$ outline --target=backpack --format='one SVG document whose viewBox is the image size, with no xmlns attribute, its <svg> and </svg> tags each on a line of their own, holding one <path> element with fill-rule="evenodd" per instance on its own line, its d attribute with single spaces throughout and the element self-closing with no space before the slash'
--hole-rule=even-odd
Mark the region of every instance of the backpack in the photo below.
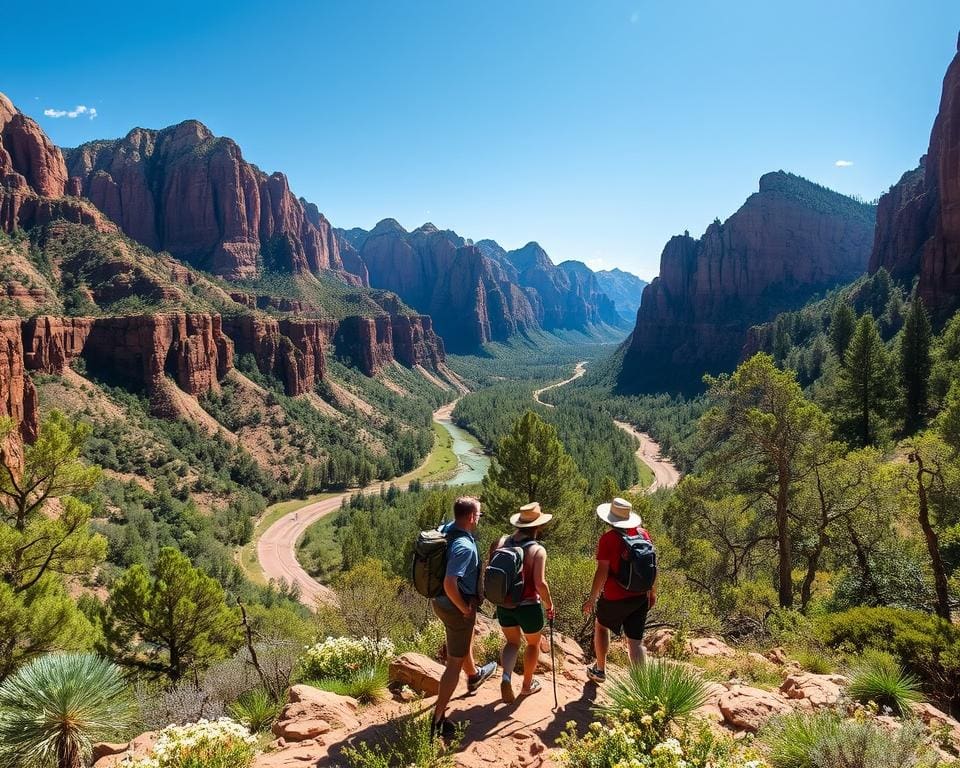
<svg viewBox="0 0 960 768">
<path fill-rule="evenodd" d="M 615 528 L 621 537 L 626 547 L 626 555 L 622 557 L 616 580 L 626 591 L 638 593 L 649 592 L 654 586 L 657 575 L 657 560 L 655 548 L 652 543 L 641 534 L 630 535 Z"/>
<path fill-rule="evenodd" d="M 453 536 L 448 532 L 439 528 L 420 532 L 414 545 L 411 572 L 411 579 L 414 587 L 418 593 L 427 598 L 434 598 L 443 594 L 443 582 L 446 575 L 447 557 L 449 545 L 452 540 L 464 534 L 457 530 Z"/>
<path fill-rule="evenodd" d="M 514 607 L 521 601 L 525 584 L 523 568 L 525 547 L 537 543 L 533 538 L 518 545 L 507 545 L 509 538 L 494 551 L 484 573 L 484 598 L 496 606 L 505 607 Z"/>
</svg>

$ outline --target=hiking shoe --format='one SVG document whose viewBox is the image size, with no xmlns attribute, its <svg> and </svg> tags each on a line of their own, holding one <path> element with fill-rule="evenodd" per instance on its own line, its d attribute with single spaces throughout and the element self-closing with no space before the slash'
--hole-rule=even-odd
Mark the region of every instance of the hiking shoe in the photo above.
<svg viewBox="0 0 960 768">
<path fill-rule="evenodd" d="M 430 735 L 431 739 L 439 738 L 445 741 L 449 741 L 456 737 L 457 729 L 455 725 L 444 716 L 438 721 L 431 720 Z"/>
<path fill-rule="evenodd" d="M 512 688 L 512 684 L 510 680 L 501 680 L 501 698 L 504 703 L 514 703 L 516 696 Z"/>
<path fill-rule="evenodd" d="M 595 666 L 591 666 L 593 667 L 588 668 L 587 673 L 589 679 L 596 683 L 604 683 L 606 678 L 605 671 L 599 669 Z"/>
<path fill-rule="evenodd" d="M 497 662 L 491 662 L 479 668 L 477 675 L 472 677 L 468 678 L 468 691 L 472 693 L 476 692 L 482 684 L 488 680 L 497 670 Z"/>
</svg>

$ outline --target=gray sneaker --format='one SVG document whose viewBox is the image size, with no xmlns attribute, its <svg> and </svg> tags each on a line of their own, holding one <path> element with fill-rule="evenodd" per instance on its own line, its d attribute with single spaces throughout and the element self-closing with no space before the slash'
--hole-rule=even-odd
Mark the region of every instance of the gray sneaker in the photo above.
<svg viewBox="0 0 960 768">
<path fill-rule="evenodd" d="M 497 662 L 491 662 L 479 668 L 476 676 L 468 678 L 468 691 L 472 693 L 476 692 L 482 684 L 493 676 L 497 669 Z"/>
</svg>

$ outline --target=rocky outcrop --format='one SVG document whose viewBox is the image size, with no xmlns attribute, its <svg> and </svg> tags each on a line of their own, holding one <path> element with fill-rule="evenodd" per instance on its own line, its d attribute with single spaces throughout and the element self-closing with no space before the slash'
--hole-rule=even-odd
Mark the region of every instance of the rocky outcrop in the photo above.
<svg viewBox="0 0 960 768">
<path fill-rule="evenodd" d="M 670 239 L 662 253 L 659 277 L 645 288 L 634 331 L 626 348 L 618 384 L 623 391 L 694 391 L 700 388 L 702 374 L 731 370 L 736 364 L 750 327 L 803 304 L 815 293 L 855 278 L 866 270 L 873 236 L 875 209 L 783 171 L 762 176 L 759 190 L 726 222 L 713 222 L 699 241 L 686 234 Z"/>
<path fill-rule="evenodd" d="M 361 725 L 358 717 L 359 703 L 354 699 L 323 691 L 304 685 L 293 685 L 288 692 L 288 701 L 272 726 L 273 734 L 289 742 L 298 742 L 323 736 L 333 730 L 355 730 Z"/>
<path fill-rule="evenodd" d="M 18 111 L 6 96 L 0 93 L 0 230 L 8 233 L 20 228 L 26 229 L 60 219 L 92 226 L 102 231 L 113 229 L 89 203 L 63 195 L 76 195 L 77 186 L 68 184 L 67 171 L 61 150 L 50 141 L 35 121 Z"/>
<path fill-rule="evenodd" d="M 618 312 L 614 302 L 601 288 L 594 272 L 582 262 L 569 260 L 559 264 L 557 268 L 566 275 L 569 281 L 567 300 L 568 309 L 565 320 L 571 327 L 579 328 L 586 324 L 603 323 L 619 327 L 627 322 Z"/>
<path fill-rule="evenodd" d="M 11 419 L 15 428 L 0 442 L 0 449 L 4 456 L 4 463 L 15 469 L 22 466 L 22 442 L 35 440 L 38 428 L 38 403 L 36 390 L 26 371 L 22 338 L 20 331 L 20 319 L 3 317 L 0 321 L 0 417 Z"/>
<path fill-rule="evenodd" d="M 83 194 L 127 235 L 154 250 L 164 250 L 200 268 L 229 279 L 255 277 L 263 268 L 296 273 L 342 270 L 338 240 L 328 221 L 313 205 L 294 196 L 283 173 L 267 175 L 243 159 L 239 146 L 228 138 L 215 137 L 207 127 L 193 119 L 162 130 L 134 129 L 121 140 L 92 142 L 65 152 L 70 175 L 78 179 Z"/>
<path fill-rule="evenodd" d="M 870 261 L 870 272 L 883 267 L 902 282 L 909 283 L 918 276 L 918 292 L 936 320 L 942 322 L 960 307 L 960 39 L 957 53 L 945 74 L 939 111 L 932 129 L 928 151 L 919 168 L 909 172 L 881 198 L 878 209 L 876 235 Z"/>
</svg>

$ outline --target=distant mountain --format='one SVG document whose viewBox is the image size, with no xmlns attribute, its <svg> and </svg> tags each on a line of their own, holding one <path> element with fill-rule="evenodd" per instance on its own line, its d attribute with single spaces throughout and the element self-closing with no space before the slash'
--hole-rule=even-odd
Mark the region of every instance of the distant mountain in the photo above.
<svg viewBox="0 0 960 768">
<path fill-rule="evenodd" d="M 618 313 L 628 322 L 633 324 L 636 320 L 637 310 L 641 304 L 643 289 L 648 285 L 646 281 L 628 272 L 615 268 L 611 270 L 602 270 L 594 273 L 600 289 L 614 302 Z"/>
<path fill-rule="evenodd" d="M 877 209 L 783 171 L 763 175 L 756 192 L 726 222 L 714 221 L 698 241 L 687 234 L 671 238 L 661 256 L 660 274 L 644 291 L 637 323 L 625 353 L 618 386 L 625 391 L 695 391 L 702 388 L 701 375 L 734 369 L 750 326 L 772 319 L 779 312 L 798 308 L 817 292 L 855 279 L 867 269 Z"/>
<path fill-rule="evenodd" d="M 942 322 L 960 307 L 960 39 L 957 52 L 945 75 L 939 111 L 933 126 L 927 155 L 921 160 L 920 167 L 907 173 L 881 199 L 878 207 L 876 235 L 870 266 L 871 273 L 884 266 L 895 278 L 908 285 L 918 277 L 918 292 L 935 319 Z"/>
</svg>

